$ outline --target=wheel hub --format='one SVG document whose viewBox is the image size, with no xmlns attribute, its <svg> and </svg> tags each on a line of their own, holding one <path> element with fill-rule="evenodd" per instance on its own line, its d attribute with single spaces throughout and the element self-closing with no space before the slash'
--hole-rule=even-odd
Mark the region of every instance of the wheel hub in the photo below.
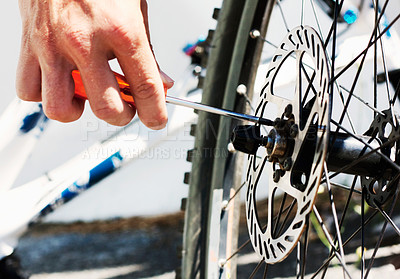
<svg viewBox="0 0 400 279">
<path fill-rule="evenodd" d="M 384 204 L 388 199 L 394 193 L 395 187 L 390 183 L 394 177 L 391 167 L 385 167 L 385 162 L 380 163 L 381 172 L 371 175 L 369 174 L 360 176 L 362 186 L 366 191 L 366 202 L 372 207 Z M 397 163 L 399 163 L 398 144 L 398 140 L 393 140 L 400 135 L 400 131 L 399 126 L 394 124 L 394 119 L 392 118 L 390 110 L 384 110 L 381 115 L 377 115 L 371 125 L 369 130 L 365 134 L 372 137 L 377 137 L 382 143 L 386 142 L 391 143 L 383 151 L 387 156 Z"/>
</svg>

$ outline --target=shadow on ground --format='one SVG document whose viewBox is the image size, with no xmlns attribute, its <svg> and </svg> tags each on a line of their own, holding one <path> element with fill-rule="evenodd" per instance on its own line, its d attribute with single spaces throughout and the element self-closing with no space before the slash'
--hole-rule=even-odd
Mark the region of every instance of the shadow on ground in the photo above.
<svg viewBox="0 0 400 279">
<path fill-rule="evenodd" d="M 178 248 L 181 244 L 182 214 L 176 214 L 168 216 L 147 219 L 137 218 L 114 220 L 105 222 L 83 223 L 76 223 L 67 225 L 59 224 L 43 224 L 35 227 L 21 239 L 18 247 L 17 254 L 21 259 L 22 267 L 31 274 L 55 273 L 102 269 L 127 266 L 131 267 L 132 272 L 116 277 L 106 277 L 111 279 L 144 278 L 162 274 L 174 271 L 180 264 L 177 254 Z"/>
</svg>

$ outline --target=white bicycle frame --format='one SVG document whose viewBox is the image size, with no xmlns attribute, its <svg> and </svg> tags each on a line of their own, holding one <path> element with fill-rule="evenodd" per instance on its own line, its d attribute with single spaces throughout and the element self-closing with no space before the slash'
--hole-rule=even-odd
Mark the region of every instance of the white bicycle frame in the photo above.
<svg viewBox="0 0 400 279">
<path fill-rule="evenodd" d="M 46 127 L 48 121 L 39 103 L 29 103 L 18 100 L 14 100 L 0 118 L 0 131 L 5 135 L 0 138 L 0 173 L 2 180 L 0 187 L 0 236 L 0 258 L 11 254 L 16 246 L 19 238 L 28 228 L 30 224 L 36 223 L 48 214 L 74 198 L 117 170 L 136 160 L 164 141 L 168 137 L 174 136 L 189 124 L 195 122 L 196 116 L 192 111 L 182 107 L 175 107 L 169 118 L 168 131 L 155 138 L 149 139 L 148 131 L 136 118 L 126 127 L 115 132 L 110 136 L 96 143 L 65 163 L 30 182 L 10 189 Z M 189 67 L 183 79 L 175 85 L 175 91 L 179 97 L 186 95 L 188 91 L 194 87 L 193 68 Z M 201 90 L 195 90 L 194 94 L 191 94 L 185 98 L 199 102 Z M 136 125 L 142 126 L 138 129 L 128 129 Z"/>
</svg>

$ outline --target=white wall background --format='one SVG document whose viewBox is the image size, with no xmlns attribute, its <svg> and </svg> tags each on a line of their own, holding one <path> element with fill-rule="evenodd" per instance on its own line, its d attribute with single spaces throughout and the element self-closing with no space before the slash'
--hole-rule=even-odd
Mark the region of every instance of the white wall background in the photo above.
<svg viewBox="0 0 400 279">
<path fill-rule="evenodd" d="M 155 155 L 150 155 L 129 165 L 49 216 L 48 221 L 62 221 L 85 220 L 143 215 L 152 215 L 175 211 L 179 209 L 181 198 L 187 195 L 187 185 L 182 183 L 184 171 L 190 171 L 190 164 L 185 161 L 185 152 L 181 152 L 182 156 L 172 156 L 157 159 Z M 216 23 L 211 18 L 213 8 L 220 5 L 220 1 L 206 0 L 149 0 L 150 25 L 152 41 L 157 59 L 162 69 L 178 82 L 190 61 L 181 50 L 187 43 L 196 41 L 198 37 L 207 35 L 208 29 L 213 27 Z M 52 122 L 40 141 L 17 181 L 16 186 L 24 183 L 55 167 L 76 154 L 99 138 L 111 132 L 116 129 L 94 118 L 90 111 L 86 111 L 82 119 L 74 123 L 66 124 Z M 21 28 L 17 1 L 4 1 L 0 10 L 1 57 L 0 78 L 0 90 L 2 97 L 0 104 L 0 112 L 16 96 L 14 87 Z M 193 143 L 187 137 L 183 140 L 167 141 L 158 147 L 178 152 L 190 148 Z M 94 131 L 90 127 L 94 125 L 100 127 Z"/>
</svg>

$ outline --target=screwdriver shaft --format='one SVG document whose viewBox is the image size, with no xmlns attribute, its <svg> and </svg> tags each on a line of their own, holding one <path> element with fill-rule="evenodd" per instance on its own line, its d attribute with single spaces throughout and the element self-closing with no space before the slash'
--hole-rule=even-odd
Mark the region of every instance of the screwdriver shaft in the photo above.
<svg viewBox="0 0 400 279">
<path fill-rule="evenodd" d="M 243 120 L 264 125 L 273 126 L 274 122 L 268 119 L 261 118 L 254 116 L 235 112 L 223 109 L 213 107 L 199 103 L 186 100 L 170 96 L 166 96 L 166 102 L 172 104 L 182 106 L 201 111 L 203 111 L 224 116 L 231 117 L 236 119 Z"/>
</svg>

